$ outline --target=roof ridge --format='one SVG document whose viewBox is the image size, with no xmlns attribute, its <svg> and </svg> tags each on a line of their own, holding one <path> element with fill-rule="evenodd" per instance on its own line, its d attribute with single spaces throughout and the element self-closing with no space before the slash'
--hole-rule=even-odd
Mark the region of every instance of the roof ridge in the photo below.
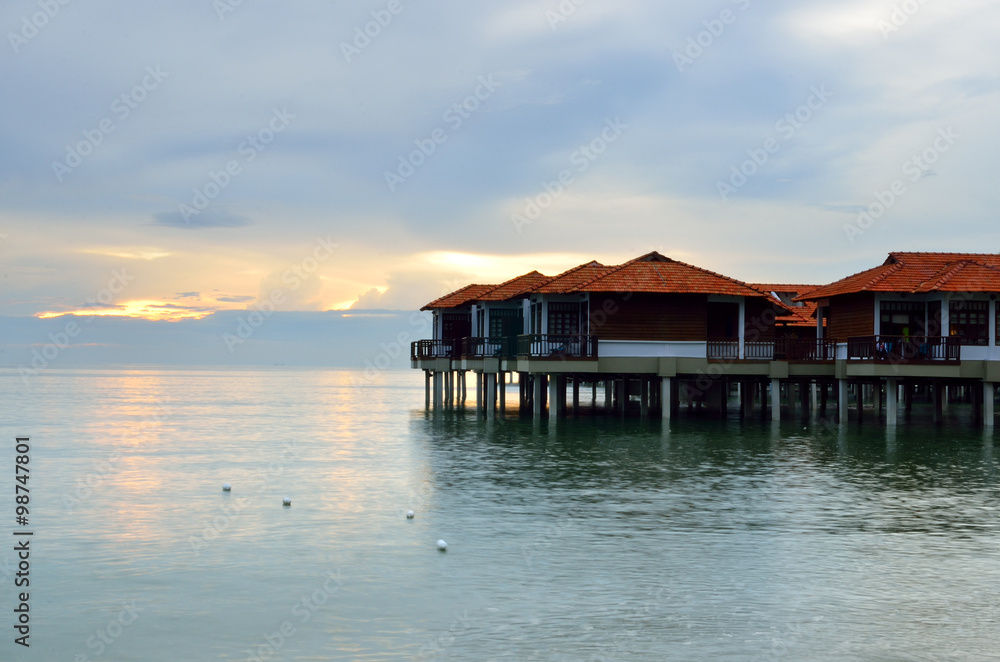
<svg viewBox="0 0 1000 662">
<path fill-rule="evenodd" d="M 980 264 L 970 260 L 966 259 L 953 262 L 946 262 L 933 276 L 918 284 L 914 291 L 922 291 L 926 287 L 927 290 L 933 290 L 940 287 L 949 281 L 969 264 Z"/>
<path fill-rule="evenodd" d="M 595 260 L 590 260 L 592 261 L 578 265 L 567 270 L 550 278 L 547 282 L 540 284 L 532 290 L 532 292 L 551 283 L 587 267 L 594 267 L 603 268 L 606 266 Z"/>
<path fill-rule="evenodd" d="M 662 255 L 655 250 L 644 255 L 614 267 L 609 271 L 598 275 L 588 281 L 578 284 L 572 291 L 577 291 L 592 284 L 601 279 L 606 278 L 628 267 L 638 263 L 644 258 L 654 254 L 664 258 L 668 262 L 695 270 L 738 285 L 757 293 L 768 300 L 773 300 L 770 294 L 743 281 L 694 265 Z M 670 286 L 657 267 L 655 262 L 650 262 L 666 288 Z"/>
<path fill-rule="evenodd" d="M 504 287 L 521 279 L 523 279 L 536 274 L 545 278 L 550 279 L 553 277 L 546 276 L 536 270 L 529 271 L 530 272 L 517 276 L 495 286 L 490 289 L 483 292 L 480 296 L 486 296 Z"/>
<path fill-rule="evenodd" d="M 905 266 L 902 261 L 898 261 L 890 265 L 882 265 L 883 267 L 888 266 L 889 268 L 882 271 L 873 278 L 865 283 L 862 289 L 866 289 L 886 279 L 890 275 L 900 270 Z"/>
</svg>

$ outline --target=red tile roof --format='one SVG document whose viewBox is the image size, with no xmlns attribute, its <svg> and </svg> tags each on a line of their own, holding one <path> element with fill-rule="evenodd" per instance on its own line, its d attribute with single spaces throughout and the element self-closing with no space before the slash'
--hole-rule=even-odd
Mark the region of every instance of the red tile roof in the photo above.
<svg viewBox="0 0 1000 662">
<path fill-rule="evenodd" d="M 737 280 L 665 257 L 655 251 L 599 274 L 592 279 L 567 291 L 592 292 L 683 293 L 728 295 L 771 298 L 768 294 Z"/>
<path fill-rule="evenodd" d="M 425 305 L 421 310 L 444 309 L 461 307 L 477 300 L 483 294 L 499 286 L 496 285 L 472 284 L 459 289 Z"/>
<path fill-rule="evenodd" d="M 795 300 L 816 300 L 833 296 L 865 292 L 925 293 L 930 292 L 1000 292 L 1000 254 L 892 252 L 881 266 L 866 270 L 799 296 Z"/>
<path fill-rule="evenodd" d="M 536 289 L 536 293 L 561 293 L 570 291 L 584 283 L 588 282 L 601 275 L 616 268 L 603 265 L 595 261 L 591 261 L 573 268 L 554 277 L 547 283 Z"/>
<path fill-rule="evenodd" d="M 537 271 L 533 271 L 505 282 L 480 295 L 477 300 L 488 301 L 505 301 L 534 291 L 551 281 L 552 277 L 546 276 Z"/>
<path fill-rule="evenodd" d="M 534 271 L 498 285 L 470 285 L 424 306 L 423 310 L 461 307 L 479 301 L 504 301 L 530 293 L 619 292 L 733 295 L 768 299 L 781 308 L 787 307 L 770 295 L 770 291 L 697 267 L 668 258 L 655 251 L 620 265 L 608 266 L 592 261 L 573 268 L 555 277 L 549 277 Z"/>
<path fill-rule="evenodd" d="M 777 316 L 776 322 L 787 327 L 803 327 L 816 328 L 816 314 L 817 304 L 812 301 L 805 301 L 796 306 L 787 306 L 788 313 Z M 820 287 L 819 285 L 809 284 L 764 284 L 752 283 L 752 287 L 771 293 L 772 292 L 789 294 L 793 297 L 806 294 Z"/>
</svg>

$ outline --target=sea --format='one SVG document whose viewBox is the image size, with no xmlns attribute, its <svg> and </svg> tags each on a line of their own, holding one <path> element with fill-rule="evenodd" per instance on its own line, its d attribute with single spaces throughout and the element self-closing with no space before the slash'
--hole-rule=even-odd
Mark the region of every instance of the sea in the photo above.
<svg viewBox="0 0 1000 662">
<path fill-rule="evenodd" d="M 726 420 L 682 413 L 669 422 L 605 416 L 588 403 L 559 422 L 521 417 L 513 406 L 497 421 L 482 421 L 474 407 L 426 412 L 421 372 L 283 368 L 238 369 L 127 367 L 47 369 L 23 379 L 15 369 L 0 372 L 0 534 L 0 660 L 14 662 L 281 660 L 644 661 L 685 660 L 947 661 L 1000 659 L 1000 477 L 995 436 L 973 424 L 969 405 L 951 404 L 943 425 L 933 425 L 929 405 L 917 403 L 892 430 L 868 420 L 841 425 L 798 411 L 777 424 L 755 418 L 740 421 L 735 405 Z M 25 515 L 17 515 L 18 484 L 28 489 Z"/>
</svg>

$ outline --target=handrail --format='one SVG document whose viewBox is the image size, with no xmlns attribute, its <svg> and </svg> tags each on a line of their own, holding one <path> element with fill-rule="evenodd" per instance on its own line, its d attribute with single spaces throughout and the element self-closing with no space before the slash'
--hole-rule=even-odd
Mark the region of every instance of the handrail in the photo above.
<svg viewBox="0 0 1000 662">
<path fill-rule="evenodd" d="M 456 339 L 442 340 L 437 339 L 433 340 L 419 340 L 411 343 L 411 360 L 426 360 L 442 358 L 447 358 L 458 359 L 461 348 L 461 342 Z"/>
<path fill-rule="evenodd" d="M 598 336 L 577 334 L 528 334 L 518 336 L 518 344 L 517 353 L 519 357 L 542 359 L 596 359 L 598 355 Z"/>
<path fill-rule="evenodd" d="M 960 362 L 961 338 L 956 336 L 892 336 L 879 335 L 873 336 L 850 337 L 847 341 L 848 360 L 899 363 L 952 362 Z"/>
</svg>

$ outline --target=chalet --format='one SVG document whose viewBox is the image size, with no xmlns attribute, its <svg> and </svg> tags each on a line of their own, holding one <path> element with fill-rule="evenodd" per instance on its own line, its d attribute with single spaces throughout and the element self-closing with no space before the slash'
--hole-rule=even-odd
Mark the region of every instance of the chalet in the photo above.
<svg viewBox="0 0 1000 662">
<path fill-rule="evenodd" d="M 931 391 L 940 409 L 950 386 L 975 391 L 976 409 L 988 426 L 993 422 L 993 383 L 1000 380 L 996 295 L 1000 290 L 1000 255 L 892 253 L 883 265 L 825 286 L 747 283 L 651 252 L 618 266 L 591 261 L 552 277 L 533 271 L 498 285 L 470 285 L 424 306 L 434 314 L 434 338 L 412 344 L 411 366 L 425 371 L 428 407 L 459 406 L 466 400 L 465 375 L 476 374 L 478 409 L 488 418 L 505 409 L 505 377 L 517 372 L 522 410 L 557 418 L 565 414 L 570 385 L 574 410 L 579 404 L 581 385 L 591 385 L 591 400 L 596 403 L 598 385 L 604 385 L 604 407 L 623 415 L 634 406 L 643 417 L 654 411 L 669 419 L 682 402 L 723 412 L 733 384 L 739 384 L 741 414 L 750 415 L 758 404 L 762 415 L 780 418 L 783 401 L 793 411 L 798 401 L 804 410 L 825 409 L 828 394 L 835 393 L 840 421 L 847 421 L 849 391 L 854 390 L 859 416 L 867 400 L 894 425 L 900 392 L 907 405 L 915 387 Z"/>
<path fill-rule="evenodd" d="M 796 300 L 816 304 L 818 320 L 825 320 L 825 333 L 837 341 L 841 377 L 872 380 L 876 386 L 875 398 L 887 400 L 887 419 L 894 423 L 898 386 L 903 385 L 904 398 L 911 397 L 913 383 L 930 386 L 938 417 L 946 401 L 949 386 L 973 389 L 977 414 L 981 408 L 987 426 L 993 423 L 993 384 L 1000 380 L 1000 350 L 997 335 L 997 295 L 1000 291 L 1000 254 L 894 252 L 880 265 L 798 296 Z"/>
</svg>

